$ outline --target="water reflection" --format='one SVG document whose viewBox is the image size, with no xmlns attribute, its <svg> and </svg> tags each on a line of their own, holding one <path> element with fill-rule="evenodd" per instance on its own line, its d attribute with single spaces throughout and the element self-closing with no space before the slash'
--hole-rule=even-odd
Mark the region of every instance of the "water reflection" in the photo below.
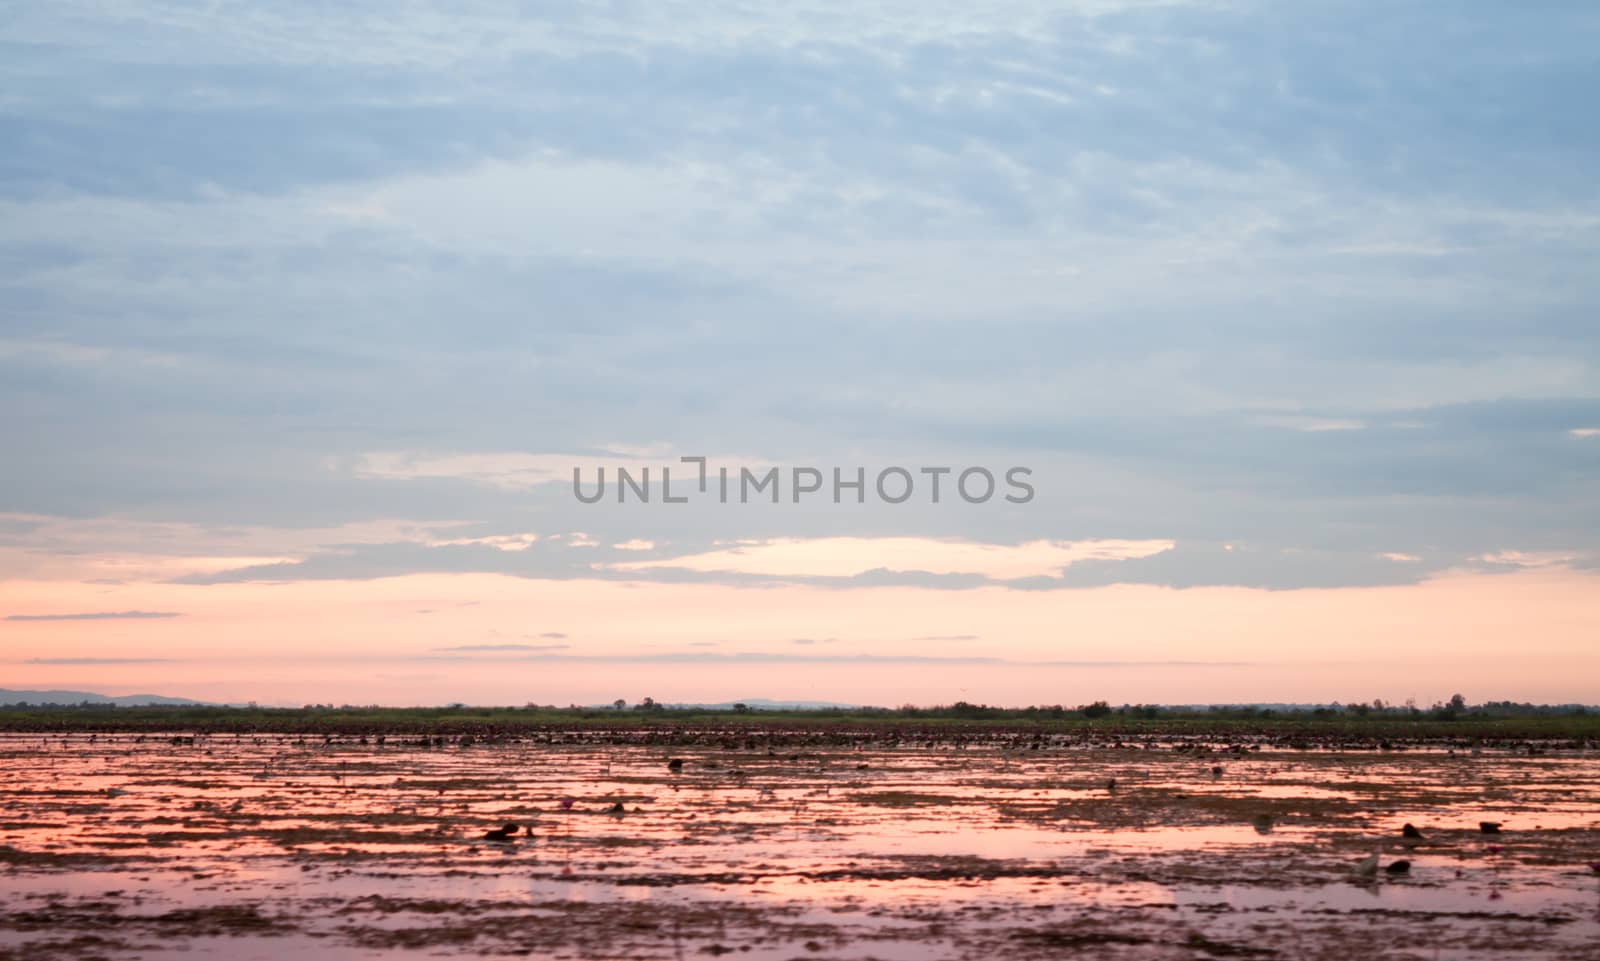
<svg viewBox="0 0 1600 961">
<path fill-rule="evenodd" d="M 958 954 L 988 941 L 1046 952 L 1101 940 L 1155 956 L 1197 930 L 1218 943 L 1255 944 L 1262 923 L 1317 932 L 1333 917 L 1400 929 L 1449 917 L 1458 955 L 1496 957 L 1515 921 L 1553 949 L 1600 940 L 1600 883 L 1587 866 L 1600 858 L 1600 762 L 1592 753 L 1549 756 L 1260 752 L 1217 763 L 1170 750 L 1065 747 L 1017 754 L 997 745 L 831 748 L 784 756 L 756 749 L 671 748 L 686 763 L 675 773 L 655 747 L 526 742 L 445 749 L 273 737 L 169 739 L 0 736 L 1 942 L 40 952 L 110 918 L 123 939 L 112 952 L 154 957 L 186 945 L 203 953 L 226 941 L 228 956 L 356 957 L 563 950 L 575 956 L 663 956 L 716 943 L 747 957 L 927 957 L 932 943 Z M 1351 884 L 1351 865 L 1375 849 L 1413 861 L 1409 876 Z M 505 843 L 484 841 L 483 833 L 510 820 L 532 831 Z M 1422 825 L 1427 843 L 1402 845 L 1401 824 Z M 1480 835 L 1481 820 L 1503 821 L 1502 835 Z"/>
</svg>

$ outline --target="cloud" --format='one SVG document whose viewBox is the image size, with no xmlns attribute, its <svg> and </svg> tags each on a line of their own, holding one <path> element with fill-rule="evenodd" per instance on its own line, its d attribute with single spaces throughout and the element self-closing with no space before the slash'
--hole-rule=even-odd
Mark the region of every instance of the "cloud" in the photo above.
<svg viewBox="0 0 1600 961">
<path fill-rule="evenodd" d="M 1152 556 L 1120 562 L 1093 561 L 1067 569 L 1062 578 L 1068 586 L 1081 588 L 1117 584 L 1154 584 L 1180 588 L 1228 586 L 1263 588 L 1272 590 L 1408 584 L 1419 582 L 1447 567 L 1439 558 L 1417 557 L 1402 565 L 1385 558 L 1382 564 L 1375 564 L 1373 555 L 1352 552 L 1299 550 L 1249 545 L 1192 542 L 1179 544 L 1167 551 Z M 1038 578 L 1027 586 L 1037 589 L 1060 589 L 1057 581 Z"/>
<path fill-rule="evenodd" d="M 0 182 L 0 405 L 38 414 L 2 423 L 0 569 L 15 576 L 223 583 L 489 571 L 524 577 L 889 587 L 1056 589 L 1126 581 L 1292 588 L 1407 582 L 1497 551 L 1574 552 L 1600 547 L 1597 333 L 1595 141 L 1581 97 L 1592 72 L 1588 13 L 1354 3 L 1271 13 L 1263 3 L 1014 2 L 977 16 L 953 4 L 808 2 L 796 8 L 508 11 L 427 3 L 381 11 L 397 28 L 371 31 L 372 3 L 337 10 L 301 3 L 183 14 L 155 5 L 98 18 L 39 4 L 7 26 Z M 873 458 L 1034 466 L 1040 497 L 1022 510 L 766 506 L 746 511 L 575 505 L 569 469 L 723 451 L 748 464 L 857 463 Z M 780 545 L 737 554 L 718 541 L 817 541 L 878 540 L 878 548 L 804 557 Z M 1058 544 L 1173 544 L 1145 557 L 1065 557 Z"/>
<path fill-rule="evenodd" d="M 135 620 L 178 618 L 184 615 L 174 612 L 154 612 L 133 610 L 113 612 L 88 612 L 8 615 L 3 620 L 17 622 L 63 621 Z"/>
<path fill-rule="evenodd" d="M 27 659 L 22 663 L 39 665 L 73 666 L 96 665 L 143 664 L 162 663 L 173 663 L 172 659 L 162 658 L 121 658 L 109 657 L 105 658 L 91 657 L 69 658 L 33 658 Z"/>
<path fill-rule="evenodd" d="M 771 664 L 914 665 L 1000 665 L 1090 668 L 1207 667 L 1227 668 L 1245 666 L 1248 662 L 1228 660 L 1033 660 L 978 656 L 901 655 L 887 654 L 795 654 L 780 652 L 711 653 L 702 651 L 668 651 L 647 653 L 578 655 L 537 653 L 505 660 L 562 663 L 753 665 Z"/>
<path fill-rule="evenodd" d="M 427 542 L 434 546 L 445 546 L 469 544 L 482 544 L 503 551 L 513 552 L 527 550 L 538 539 L 536 534 L 515 534 L 473 538 L 459 538 L 435 540 Z"/>
<path fill-rule="evenodd" d="M 523 644 L 479 644 L 439 647 L 432 649 L 441 652 L 462 652 L 483 653 L 506 652 L 539 652 L 561 650 L 571 646 L 564 644 L 537 645 Z"/>
<path fill-rule="evenodd" d="M 1572 548 L 1520 552 L 1506 548 L 1487 550 L 1440 550 L 1433 545 L 1410 552 L 1372 549 L 1365 542 L 1314 549 L 1243 538 L 1227 542 L 1193 539 L 1176 542 L 1141 542 L 1138 549 L 1051 551 L 1047 556 L 1072 558 L 1064 567 L 1042 566 L 1048 573 L 1031 574 L 1016 559 L 1016 545 L 934 542 L 955 558 L 996 556 L 994 574 L 873 568 L 850 574 L 786 573 L 720 569 L 722 557 L 737 558 L 742 548 L 689 555 L 717 557 L 711 569 L 590 561 L 587 547 L 574 555 L 558 544 L 511 555 L 483 545 L 432 547 L 416 543 L 349 545 L 299 561 L 177 577 L 176 583 L 196 585 L 257 582 L 280 583 L 307 580 L 365 580 L 422 572 L 493 573 L 540 580 L 593 580 L 666 584 L 721 584 L 754 589 L 801 585 L 844 590 L 904 587 L 943 590 L 968 590 L 997 587 L 1024 591 L 1084 589 L 1119 584 L 1151 584 L 1182 588 L 1228 586 L 1276 590 L 1414 584 L 1453 569 L 1507 570 L 1534 557 L 1541 564 L 1569 565 L 1591 552 Z M 860 561 L 829 554 L 817 569 L 852 570 L 877 558 L 875 539 L 849 539 L 850 549 L 866 552 Z M 1405 516 L 1400 512 L 1384 540 L 1394 540 Z M 560 631 L 531 636 L 563 640 Z M 937 561 L 931 549 L 926 559 Z"/>
<path fill-rule="evenodd" d="M 1170 549 L 1171 541 L 1101 541 L 1067 542 L 1035 541 L 1014 546 L 918 538 L 789 538 L 742 544 L 736 547 L 699 554 L 646 561 L 608 564 L 610 570 L 636 572 L 672 568 L 692 571 L 755 574 L 779 577 L 856 577 L 914 572 L 919 575 L 975 575 L 995 580 L 1051 575 L 1075 562 L 1091 559 L 1140 557 Z"/>
<path fill-rule="evenodd" d="M 1584 552 L 1533 552 L 1513 550 L 1504 550 L 1488 553 L 1474 559 L 1487 569 L 1514 569 L 1537 568 L 1557 566 L 1570 566 L 1575 562 L 1585 559 Z"/>
</svg>

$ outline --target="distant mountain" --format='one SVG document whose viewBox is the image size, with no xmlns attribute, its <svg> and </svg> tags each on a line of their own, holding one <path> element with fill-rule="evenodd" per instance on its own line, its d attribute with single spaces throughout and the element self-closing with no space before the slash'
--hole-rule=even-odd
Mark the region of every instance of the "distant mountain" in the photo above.
<svg viewBox="0 0 1600 961">
<path fill-rule="evenodd" d="M 202 705 L 206 703 L 188 699 L 168 697 L 150 694 L 140 694 L 121 696 L 107 696 L 90 692 L 54 690 L 42 691 L 0 689 L 0 706 L 25 704 L 32 705 L 54 704 L 59 705 L 75 705 L 84 703 L 123 706 L 140 706 L 163 705 L 173 706 Z"/>
</svg>

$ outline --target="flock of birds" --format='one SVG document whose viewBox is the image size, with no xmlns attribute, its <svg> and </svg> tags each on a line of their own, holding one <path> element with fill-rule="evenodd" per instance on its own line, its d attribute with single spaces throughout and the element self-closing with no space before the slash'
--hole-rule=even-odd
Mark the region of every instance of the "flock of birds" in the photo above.
<svg viewBox="0 0 1600 961">
<path fill-rule="evenodd" d="M 502 826 L 483 832 L 479 839 L 494 843 L 510 843 L 520 835 L 530 839 L 534 834 L 532 827 L 513 822 L 506 822 Z M 620 819 L 628 813 L 623 802 L 617 801 L 598 812 Z M 666 767 L 673 774 L 681 773 L 685 765 L 685 759 L 673 757 L 668 759 Z M 574 810 L 577 803 L 576 799 L 570 796 L 564 796 L 558 800 L 558 807 L 563 811 L 570 812 Z M 770 789 L 763 789 L 763 796 L 770 794 Z"/>
<path fill-rule="evenodd" d="M 1381 874 L 1391 877 L 1401 877 L 1410 874 L 1413 865 L 1409 858 L 1400 858 L 1384 863 L 1382 855 L 1384 843 L 1380 840 L 1375 851 L 1352 866 L 1351 873 L 1358 880 L 1373 880 Z M 513 822 L 508 822 L 484 832 L 478 837 L 482 841 L 499 844 L 511 844 L 520 838 L 530 840 L 535 836 L 533 827 Z M 1428 838 L 1415 824 L 1405 823 L 1400 831 L 1399 844 L 1406 849 L 1442 843 Z M 1269 814 L 1258 814 L 1252 818 L 1252 825 L 1259 834 L 1271 834 L 1277 820 Z M 1497 836 L 1502 834 L 1502 821 L 1479 821 L 1478 828 L 1480 835 Z M 606 807 L 592 810 L 620 819 L 628 813 L 623 802 L 617 801 Z M 673 774 L 682 773 L 686 763 L 682 757 L 671 757 L 666 760 L 666 768 Z M 576 809 L 577 799 L 569 796 L 558 799 L 560 810 L 570 812 Z M 1114 777 L 1105 780 L 1104 787 L 1108 794 L 1115 794 L 1119 786 L 1118 780 Z M 103 791 L 111 799 L 128 793 L 124 788 L 110 786 Z M 1222 765 L 1212 765 L 1208 771 L 1213 780 L 1220 779 L 1226 771 Z M 1487 844 L 1484 849 L 1489 854 L 1500 853 L 1503 849 L 1498 844 Z M 1592 862 L 1588 866 L 1595 875 L 1600 876 L 1600 862 Z M 1192 746 L 1185 746 L 1189 752 L 1201 753 L 1202 749 Z M 771 789 L 764 789 L 764 796 Z"/>
<path fill-rule="evenodd" d="M 1382 841 L 1377 850 L 1354 865 L 1352 873 L 1359 880 L 1375 880 L 1381 873 L 1390 877 L 1401 877 L 1409 874 L 1412 868 L 1412 860 L 1404 858 L 1382 863 Z M 514 822 L 508 822 L 482 834 L 481 840 L 497 843 L 509 843 L 521 833 L 526 837 L 533 836 L 533 829 Z M 1400 844 L 1408 849 L 1435 843 L 1413 824 L 1408 822 L 1401 829 Z M 1276 820 L 1271 815 L 1259 814 L 1251 821 L 1258 833 L 1270 834 Z M 1477 826 L 1481 835 L 1497 836 L 1502 834 L 1503 821 L 1480 821 Z M 625 806 L 619 801 L 602 811 L 618 819 L 626 814 Z M 682 772 L 685 762 L 682 758 L 670 758 L 667 763 L 668 770 L 675 774 Z M 576 803 L 573 797 L 562 797 L 558 803 L 563 811 L 572 811 Z M 1209 772 L 1213 778 L 1219 778 L 1225 769 L 1215 765 Z M 1107 792 L 1115 792 L 1118 780 L 1111 778 L 1106 783 Z M 1489 853 L 1500 853 L 1502 847 L 1491 844 L 1484 849 Z M 1594 874 L 1600 875 L 1600 861 L 1589 865 Z"/>
<path fill-rule="evenodd" d="M 531 826 L 526 827 L 515 822 L 507 822 L 500 827 L 486 831 L 480 836 L 483 841 L 506 843 L 517 837 L 520 831 L 525 837 L 532 837 L 534 833 Z M 619 819 L 627 813 L 626 807 L 620 800 L 600 812 Z M 564 811 L 574 811 L 576 799 L 568 796 L 560 799 L 558 805 Z M 672 771 L 681 770 L 681 762 Z"/>
<path fill-rule="evenodd" d="M 1409 874 L 1413 863 L 1408 859 L 1398 859 L 1383 865 L 1381 860 L 1382 842 L 1376 851 L 1354 865 L 1353 874 L 1360 879 L 1372 879 L 1377 877 L 1380 871 L 1392 878 Z M 1408 822 L 1402 826 L 1400 842 L 1403 847 L 1413 848 L 1434 843 L 1413 824 Z M 1478 827 L 1481 835 L 1501 835 L 1502 821 L 1480 821 Z M 1489 853 L 1498 853 L 1503 849 L 1498 845 L 1491 844 L 1484 849 Z M 1589 865 L 1593 872 L 1600 876 L 1600 861 Z"/>
</svg>

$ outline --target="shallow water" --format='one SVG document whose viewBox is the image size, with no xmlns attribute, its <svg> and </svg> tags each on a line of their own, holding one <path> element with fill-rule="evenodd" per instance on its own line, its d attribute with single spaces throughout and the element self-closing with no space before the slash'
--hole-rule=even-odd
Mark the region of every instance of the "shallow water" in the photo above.
<svg viewBox="0 0 1600 961">
<path fill-rule="evenodd" d="M 1168 741 L 1092 747 L 1053 741 L 1020 752 L 1011 741 L 834 744 L 796 752 L 705 744 L 677 747 L 582 743 L 582 736 L 446 747 L 228 735 L 175 744 L 168 737 L 0 735 L 0 958 L 533 956 L 572 958 L 942 958 L 946 957 L 1243 958 L 1600 958 L 1600 777 L 1596 752 L 1274 750 L 1232 753 L 1172 749 Z M 1361 880 L 1352 866 L 1371 853 L 1412 862 L 1408 875 Z M 507 844 L 481 841 L 482 832 L 509 820 L 532 828 L 532 835 Z M 1407 847 L 1399 827 L 1419 825 L 1427 838 Z M 1505 822 L 1500 836 L 1479 834 L 1480 820 Z M 681 774 L 666 769 L 668 756 L 686 759 Z"/>
</svg>

